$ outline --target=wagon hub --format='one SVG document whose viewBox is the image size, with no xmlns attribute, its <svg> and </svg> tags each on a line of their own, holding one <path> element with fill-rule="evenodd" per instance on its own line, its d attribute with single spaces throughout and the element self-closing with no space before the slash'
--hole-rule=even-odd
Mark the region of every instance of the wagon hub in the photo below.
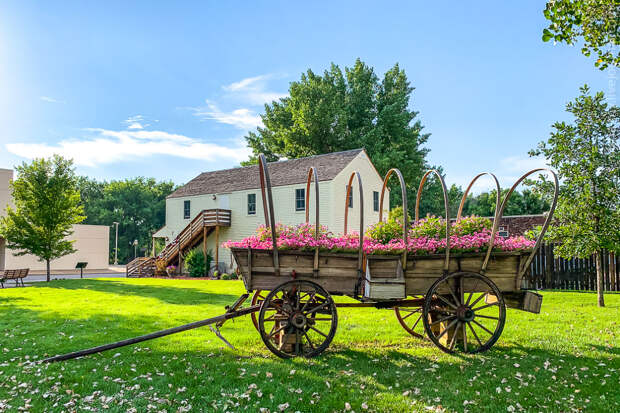
<svg viewBox="0 0 620 413">
<path fill-rule="evenodd" d="M 290 323 L 297 328 L 301 329 L 301 328 L 305 327 L 306 323 L 307 323 L 307 319 L 305 315 L 301 313 L 294 313 L 290 318 Z"/>
<path fill-rule="evenodd" d="M 468 322 L 472 321 L 475 317 L 475 312 L 470 308 L 472 307 L 461 305 L 457 310 L 457 316 L 459 320 L 464 322 Z"/>
</svg>

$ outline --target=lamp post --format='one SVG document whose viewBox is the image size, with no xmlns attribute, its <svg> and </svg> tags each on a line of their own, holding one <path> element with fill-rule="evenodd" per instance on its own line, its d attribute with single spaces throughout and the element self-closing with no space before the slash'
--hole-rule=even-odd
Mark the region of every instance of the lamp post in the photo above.
<svg viewBox="0 0 620 413">
<path fill-rule="evenodd" d="M 113 222 L 113 225 L 115 225 L 116 232 L 115 237 L 115 252 L 114 265 L 118 265 L 118 230 L 119 222 Z"/>
<path fill-rule="evenodd" d="M 134 250 L 134 259 L 137 258 L 137 251 L 138 241 L 136 238 L 133 242 Z"/>
</svg>

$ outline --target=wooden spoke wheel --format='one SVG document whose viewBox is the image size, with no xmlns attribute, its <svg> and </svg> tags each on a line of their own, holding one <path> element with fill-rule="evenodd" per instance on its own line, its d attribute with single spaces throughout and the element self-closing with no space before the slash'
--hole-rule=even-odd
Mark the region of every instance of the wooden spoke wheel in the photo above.
<svg viewBox="0 0 620 413">
<path fill-rule="evenodd" d="M 258 317 L 258 327 L 262 340 L 270 351 L 281 358 L 290 358 L 300 356 L 309 358 L 317 356 L 329 346 L 335 334 L 337 326 L 337 311 L 336 306 L 329 293 L 316 283 L 304 280 L 293 280 L 282 284 L 268 294 L 263 302 Z"/>
<path fill-rule="evenodd" d="M 266 294 L 266 293 L 261 290 L 255 290 L 251 301 L 251 305 L 253 306 L 263 302 L 265 298 Z M 261 331 L 259 329 L 258 318 L 258 314 L 258 312 L 251 313 L 252 322 L 257 331 Z"/>
<path fill-rule="evenodd" d="M 422 321 L 423 305 L 418 307 L 394 307 L 394 311 L 397 318 L 402 327 L 412 336 L 421 339 L 425 339 L 424 323 Z M 416 296 L 412 297 L 422 299 L 424 296 Z"/>
<path fill-rule="evenodd" d="M 464 272 L 457 272 L 444 276 L 436 281 L 429 290 L 424 302 L 422 316 L 426 333 L 431 341 L 444 352 L 451 353 L 459 351 L 467 353 L 476 353 L 485 351 L 491 348 L 500 337 L 505 323 L 506 309 L 502 295 L 498 288 L 489 278 L 479 274 Z"/>
</svg>

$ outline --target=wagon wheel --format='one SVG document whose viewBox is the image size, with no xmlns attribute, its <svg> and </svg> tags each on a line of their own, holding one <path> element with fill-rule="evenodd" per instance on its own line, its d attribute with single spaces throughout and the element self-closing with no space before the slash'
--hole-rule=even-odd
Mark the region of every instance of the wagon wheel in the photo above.
<svg viewBox="0 0 620 413">
<path fill-rule="evenodd" d="M 475 273 L 457 272 L 442 277 L 433 284 L 426 295 L 423 310 L 423 320 L 426 333 L 432 342 L 443 351 L 449 353 L 460 351 L 467 353 L 476 353 L 485 351 L 491 348 L 500 337 L 505 323 L 506 309 L 502 295 L 497 286 L 488 277 Z M 433 306 L 441 303 L 440 309 L 435 313 L 435 319 L 431 321 Z"/>
<path fill-rule="evenodd" d="M 421 339 L 426 339 L 423 320 L 422 319 L 423 306 L 415 307 L 404 307 L 394 307 L 394 311 L 397 318 L 402 327 L 412 336 Z M 421 299 L 425 297 L 421 295 L 412 296 L 415 299 Z"/>
<path fill-rule="evenodd" d="M 266 296 L 258 316 L 258 327 L 263 341 L 269 350 L 281 358 L 289 358 L 300 356 L 309 358 L 317 356 L 327 348 L 335 335 L 337 324 L 337 312 L 335 304 L 329 293 L 316 283 L 304 280 L 293 280 L 280 285 Z"/>
<path fill-rule="evenodd" d="M 261 290 L 256 290 L 253 295 L 251 302 L 251 306 L 254 306 L 258 304 L 263 302 L 266 294 Z M 252 322 L 257 331 L 260 331 L 258 321 L 258 316 L 256 312 L 252 313 L 251 314 Z"/>
</svg>

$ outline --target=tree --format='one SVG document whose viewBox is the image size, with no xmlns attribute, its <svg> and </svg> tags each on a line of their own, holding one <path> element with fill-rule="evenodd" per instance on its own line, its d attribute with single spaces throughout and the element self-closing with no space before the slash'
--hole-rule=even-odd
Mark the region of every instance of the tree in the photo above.
<svg viewBox="0 0 620 413">
<path fill-rule="evenodd" d="M 77 181 L 71 161 L 56 155 L 49 159 L 36 159 L 29 164 L 24 163 L 16 168 L 18 177 L 11 185 L 15 208 L 7 207 L 7 215 L 0 220 L 0 232 L 7 242 L 7 247 L 17 251 L 16 255 L 33 254 L 46 263 L 47 281 L 50 281 L 50 261 L 74 252 L 73 242 L 66 239 L 73 233 L 71 225 L 80 223 L 84 219 L 83 208 L 80 204 L 80 194 L 77 188 Z"/>
<path fill-rule="evenodd" d="M 513 192 L 504 212 L 504 216 L 511 215 L 532 215 L 541 214 L 549 210 L 550 206 L 549 200 L 542 196 L 540 192 L 535 189 L 525 189 L 521 192 L 517 191 Z M 475 196 L 469 195 L 464 205 L 463 212 L 463 216 L 470 215 L 475 215 L 489 217 L 494 215 L 496 204 L 496 189 L 489 192 L 483 192 Z M 508 191 L 508 188 L 502 189 L 500 199 L 504 198 Z"/>
<path fill-rule="evenodd" d="M 334 64 L 320 76 L 311 70 L 302 74 L 300 80 L 290 83 L 289 96 L 265 105 L 265 113 L 261 115 L 264 126 L 246 135 L 246 140 L 253 153 L 250 159 L 244 165 L 256 163 L 258 154 L 264 153 L 268 161 L 275 161 L 285 157 L 291 159 L 364 147 L 382 177 L 392 167 L 400 168 L 408 187 L 410 211 L 414 209 L 417 186 L 422 175 L 429 166 L 425 160 L 428 150 L 422 147 L 430 135 L 422 132 L 423 126 L 417 117 L 418 113 L 409 108 L 413 90 L 404 71 L 396 63 L 380 80 L 371 67 L 358 59 L 353 66 L 342 71 L 339 66 Z M 442 192 L 435 179 L 430 179 L 425 197 L 435 197 Z M 400 190 L 392 191 L 392 205 L 400 205 Z M 437 211 L 427 209 L 423 203 L 421 213 Z M 395 179 L 391 184 L 392 190 L 398 186 Z M 438 212 L 443 211 L 443 202 Z"/>
<path fill-rule="evenodd" d="M 540 143 L 537 149 L 530 151 L 531 156 L 544 155 L 551 167 L 555 168 L 562 183 L 559 200 L 550 234 L 551 238 L 561 241 L 561 245 L 555 250 L 563 257 L 585 257 L 596 254 L 598 305 L 604 307 L 602 264 L 602 250 L 607 249 L 616 253 L 620 252 L 620 164 L 620 107 L 607 105 L 602 91 L 592 95 L 586 84 L 580 89 L 581 95 L 566 106 L 566 110 L 574 116 L 574 123 L 556 122 L 553 126 L 554 130 L 548 140 Z M 545 180 L 542 185 L 549 185 Z"/>
<path fill-rule="evenodd" d="M 114 221 L 119 222 L 118 255 L 119 262 L 127 262 L 134 257 L 134 247 L 130 245 L 134 240 L 138 240 L 138 246 L 149 251 L 152 247 L 152 234 L 165 224 L 165 198 L 176 188 L 172 182 L 158 182 L 153 178 L 139 177 L 120 181 L 100 182 L 83 177 L 79 181 L 80 190 L 87 218 L 84 223 L 112 226 Z M 110 244 L 110 256 L 114 256 L 115 234 L 111 231 Z"/>
<path fill-rule="evenodd" d="M 581 50 L 584 55 L 589 57 L 594 52 L 598 57 L 594 65 L 603 70 L 610 65 L 620 67 L 620 49 L 616 46 L 620 45 L 620 0 L 553 0 L 548 2 L 543 13 L 546 19 L 550 21 L 549 26 L 543 30 L 542 40 L 546 42 L 552 40 L 572 45 L 583 39 Z"/>
</svg>

